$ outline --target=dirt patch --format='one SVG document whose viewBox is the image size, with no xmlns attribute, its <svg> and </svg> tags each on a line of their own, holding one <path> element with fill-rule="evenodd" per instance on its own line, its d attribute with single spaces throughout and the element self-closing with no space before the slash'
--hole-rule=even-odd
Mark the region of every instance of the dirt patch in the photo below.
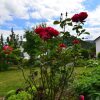
<svg viewBox="0 0 100 100">
<path fill-rule="evenodd" d="M 0 97 L 0 100 L 4 100 L 4 97 Z"/>
</svg>

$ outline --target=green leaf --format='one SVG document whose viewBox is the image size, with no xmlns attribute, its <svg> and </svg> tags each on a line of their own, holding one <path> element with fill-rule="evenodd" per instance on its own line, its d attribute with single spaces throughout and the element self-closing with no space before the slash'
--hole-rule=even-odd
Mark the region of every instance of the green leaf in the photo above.
<svg viewBox="0 0 100 100">
<path fill-rule="evenodd" d="M 59 32 L 63 34 L 66 32 Z"/>
<path fill-rule="evenodd" d="M 61 23 L 58 21 L 54 21 L 53 24 L 56 24 L 54 25 L 59 24 Z"/>
<path fill-rule="evenodd" d="M 79 31 L 80 30 L 76 29 L 76 33 L 79 33 Z"/>
<path fill-rule="evenodd" d="M 63 24 L 62 22 L 60 25 L 60 26 L 62 29 L 64 25 Z"/>
<path fill-rule="evenodd" d="M 76 27 L 82 29 L 82 26 L 80 25 Z"/>
<path fill-rule="evenodd" d="M 66 23 L 70 26 L 72 26 L 72 21 L 71 23 Z"/>
<path fill-rule="evenodd" d="M 90 33 L 88 32 L 83 33 L 86 34 L 90 35 Z"/>
<path fill-rule="evenodd" d="M 73 28 L 71 29 L 74 30 L 77 28 L 75 27 Z"/>
<path fill-rule="evenodd" d="M 64 33 L 68 36 L 70 36 L 70 32 L 69 33 L 68 31 Z"/>
<path fill-rule="evenodd" d="M 85 32 L 85 30 L 84 28 L 81 32 L 81 33 Z"/>
<path fill-rule="evenodd" d="M 71 21 L 71 19 L 69 18 L 67 18 L 66 21 Z"/>
</svg>

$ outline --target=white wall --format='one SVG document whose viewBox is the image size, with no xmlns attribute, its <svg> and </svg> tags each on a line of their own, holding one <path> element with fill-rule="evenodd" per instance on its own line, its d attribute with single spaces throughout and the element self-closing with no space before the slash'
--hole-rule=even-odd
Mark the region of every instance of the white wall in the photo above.
<svg viewBox="0 0 100 100">
<path fill-rule="evenodd" d="M 28 52 L 24 52 L 24 59 L 29 59 L 31 57 L 26 53 Z M 23 52 L 24 48 L 23 49 L 21 45 L 20 48 L 21 52 Z"/>
<path fill-rule="evenodd" d="M 96 57 L 100 51 L 100 38 L 96 40 Z"/>
</svg>

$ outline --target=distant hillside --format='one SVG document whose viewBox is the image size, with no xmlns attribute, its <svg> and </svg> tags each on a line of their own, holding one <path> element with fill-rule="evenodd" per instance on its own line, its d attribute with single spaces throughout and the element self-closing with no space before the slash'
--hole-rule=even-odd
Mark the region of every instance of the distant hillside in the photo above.
<svg viewBox="0 0 100 100">
<path fill-rule="evenodd" d="M 87 42 L 95 44 L 95 41 L 93 40 L 84 40 Z"/>
<path fill-rule="evenodd" d="M 81 40 L 82 47 L 86 49 L 90 49 L 91 47 L 95 47 L 95 42 L 93 40 L 89 40 L 83 41 Z"/>
<path fill-rule="evenodd" d="M 85 40 L 87 41 L 83 40 L 80 40 L 80 41 L 82 48 L 86 49 L 90 49 L 91 47 L 95 47 L 95 42 L 92 40 Z M 74 39 L 78 39 L 74 36 L 68 36 L 70 37 L 66 37 L 64 40 L 64 42 L 65 44 L 70 46 L 71 44 L 72 46 L 72 42 Z"/>
</svg>

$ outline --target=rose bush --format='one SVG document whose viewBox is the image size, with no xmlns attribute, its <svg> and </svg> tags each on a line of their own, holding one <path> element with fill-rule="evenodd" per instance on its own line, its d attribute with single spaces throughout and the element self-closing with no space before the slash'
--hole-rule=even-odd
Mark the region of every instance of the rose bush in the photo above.
<svg viewBox="0 0 100 100">
<path fill-rule="evenodd" d="M 12 52 L 13 48 L 12 47 L 8 45 L 4 45 L 3 48 L 3 52 L 6 54 L 10 54 Z"/>
<path fill-rule="evenodd" d="M 83 20 L 87 17 L 81 18 L 81 13 L 80 16 L 80 20 L 78 14 L 78 19 L 73 20 L 72 18 L 68 18 L 66 14 L 66 19 L 62 19 L 62 13 L 61 16 L 60 21 L 54 21 L 54 24 L 59 24 L 62 29 L 62 31 L 60 32 L 53 28 L 42 24 L 31 30 L 26 30 L 26 32 L 25 36 L 27 41 L 24 43 L 23 47 L 25 52 L 27 52 L 30 56 L 30 64 L 31 62 L 30 70 L 30 74 L 28 78 L 24 77 L 28 85 L 27 89 L 23 89 L 30 93 L 32 97 L 31 99 L 34 100 L 60 100 L 64 99 L 65 100 L 69 98 L 65 95 L 69 92 L 67 90 L 69 86 L 70 81 L 73 81 L 71 77 L 73 73 L 76 62 L 80 55 L 79 56 L 80 44 L 79 40 L 80 39 L 76 38 L 82 34 L 88 34 L 83 28 L 82 24 L 83 26 L 84 21 Z M 69 45 L 66 39 L 71 37 L 71 36 L 70 32 L 66 31 L 66 27 L 69 27 L 67 26 L 72 26 L 72 30 L 75 30 L 77 34 L 77 36 L 71 41 L 70 46 L 66 46 Z M 76 21 L 79 24 L 74 24 L 72 23 Z M 22 67 L 21 68 L 24 76 L 24 73 Z M 81 23 L 78 21 L 82 21 L 82 23 Z"/>
<path fill-rule="evenodd" d="M 3 37 L 1 34 L 0 43 L 0 71 L 6 70 L 13 65 L 19 64 L 18 63 L 21 58 L 20 53 L 21 52 L 19 48 L 20 48 L 19 39 L 18 41 L 19 37 L 17 35 L 16 36 L 12 30 L 12 34 L 8 37 L 7 38 L 5 43 Z"/>
</svg>

